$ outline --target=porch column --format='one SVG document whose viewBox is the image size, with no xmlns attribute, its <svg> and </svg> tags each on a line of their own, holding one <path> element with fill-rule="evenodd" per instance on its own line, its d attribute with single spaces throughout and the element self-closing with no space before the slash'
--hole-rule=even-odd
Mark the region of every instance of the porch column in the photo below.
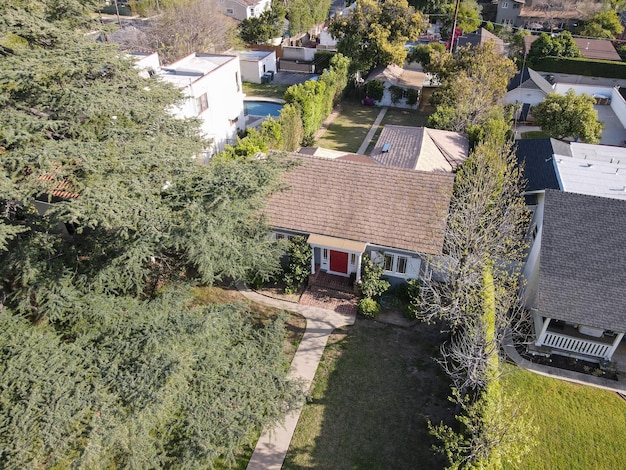
<svg viewBox="0 0 626 470">
<path fill-rule="evenodd" d="M 313 246 L 311 246 L 312 251 L 311 266 L 311 274 L 315 274 L 315 247 Z"/>
<path fill-rule="evenodd" d="M 359 253 L 357 256 L 357 264 L 356 279 L 354 279 L 358 282 L 360 280 L 361 276 L 361 269 L 362 257 L 362 253 Z"/>
<path fill-rule="evenodd" d="M 551 320 L 551 318 L 546 318 L 543 323 L 543 325 L 540 334 L 539 334 L 535 344 L 538 346 L 542 346 L 544 341 L 549 324 Z"/>
<path fill-rule="evenodd" d="M 624 333 L 619 333 L 613 343 L 612 347 L 608 350 L 607 355 L 607 359 L 610 360 L 612 359 L 612 356 L 618 347 L 620 343 L 624 336 Z"/>
</svg>

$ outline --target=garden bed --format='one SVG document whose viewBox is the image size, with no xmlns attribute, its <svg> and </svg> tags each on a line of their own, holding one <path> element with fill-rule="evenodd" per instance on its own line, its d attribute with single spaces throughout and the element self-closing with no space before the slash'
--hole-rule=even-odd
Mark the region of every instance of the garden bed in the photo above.
<svg viewBox="0 0 626 470">
<path fill-rule="evenodd" d="M 534 363 L 545 365 L 561 369 L 577 372 L 583 374 L 595 376 L 617 381 L 618 380 L 617 371 L 601 367 L 599 362 L 588 361 L 559 355 L 554 353 L 548 357 L 523 353 L 522 357 Z"/>
</svg>

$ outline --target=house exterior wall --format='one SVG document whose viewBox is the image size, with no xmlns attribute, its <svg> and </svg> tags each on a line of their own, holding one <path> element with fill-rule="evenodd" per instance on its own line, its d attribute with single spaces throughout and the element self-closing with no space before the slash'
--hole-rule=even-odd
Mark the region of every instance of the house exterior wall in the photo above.
<svg viewBox="0 0 626 470">
<path fill-rule="evenodd" d="M 380 101 L 379 99 L 376 103 L 382 106 L 398 108 L 407 109 L 417 109 L 420 100 L 418 96 L 417 102 L 413 105 L 408 105 L 406 97 L 401 98 L 400 100 L 394 103 L 392 99 L 392 95 L 390 89 L 392 84 L 388 82 L 384 83 L 385 88 L 383 92 L 383 96 Z M 412 89 L 416 89 L 421 92 L 421 90 L 416 88 Z M 407 89 L 409 87 L 402 87 Z"/>
<path fill-rule="evenodd" d="M 519 15 L 521 8 L 521 4 L 512 0 L 498 0 L 497 10 L 496 23 L 500 24 L 504 24 L 513 25 L 517 23 Z"/>
<path fill-rule="evenodd" d="M 255 4 L 251 6 L 235 0 L 221 0 L 221 1 L 225 14 L 239 20 L 247 19 L 253 17 L 257 17 L 264 11 L 270 7 L 271 0 L 260 0 Z"/>
<path fill-rule="evenodd" d="M 266 57 L 260 60 L 248 60 L 240 59 L 241 77 L 243 81 L 254 83 L 261 83 L 261 78 L 264 73 L 277 70 L 276 65 L 276 55 L 274 51 Z"/>
<path fill-rule="evenodd" d="M 613 88 L 611 95 L 611 101 L 610 106 L 624 128 L 626 128 L 626 102 L 619 92 L 617 88 Z"/>
<path fill-rule="evenodd" d="M 188 97 L 180 107 L 174 110 L 175 115 L 182 118 L 197 117 L 201 122 L 201 131 L 206 138 L 213 139 L 213 151 L 218 152 L 224 149 L 224 145 L 235 142 L 239 130 L 245 129 L 245 123 L 242 85 L 238 58 L 233 56 L 232 59 L 203 76 L 189 76 L 189 82 L 182 90 L 184 95 Z M 203 110 L 197 101 L 206 95 L 207 108 Z"/>
<path fill-rule="evenodd" d="M 384 277 L 393 285 L 402 283 L 412 279 L 420 279 L 422 261 L 418 254 L 400 250 L 396 250 L 389 248 L 375 246 L 377 247 L 369 247 L 366 251 L 375 263 L 381 263 L 385 266 Z M 401 272 L 403 264 L 405 264 L 405 272 Z M 392 258 L 391 262 L 388 258 Z M 389 267 L 392 269 L 387 269 Z"/>
<path fill-rule="evenodd" d="M 532 106 L 541 103 L 545 99 L 546 95 L 543 91 L 536 89 L 524 88 L 520 87 L 506 93 L 502 99 L 502 103 L 507 104 L 524 103 L 528 103 Z"/>
<path fill-rule="evenodd" d="M 533 309 L 537 306 L 537 300 L 539 277 L 539 270 L 541 241 L 543 220 L 544 203 L 545 193 L 537 193 L 537 205 L 534 211 L 529 230 L 528 236 L 528 240 L 530 244 L 529 251 L 522 273 L 525 283 L 523 291 L 523 297 L 526 308 Z"/>
<path fill-rule="evenodd" d="M 555 86 L 555 93 L 561 95 L 565 95 L 569 89 L 573 89 L 577 95 L 587 94 L 592 96 L 597 95 L 603 95 L 611 98 L 613 87 L 605 86 L 600 86 L 579 84 L 557 83 Z"/>
</svg>

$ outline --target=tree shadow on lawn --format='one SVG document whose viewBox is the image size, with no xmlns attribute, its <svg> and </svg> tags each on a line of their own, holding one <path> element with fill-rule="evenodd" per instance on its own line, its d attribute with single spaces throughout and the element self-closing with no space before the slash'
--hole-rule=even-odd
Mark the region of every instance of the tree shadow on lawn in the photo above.
<svg viewBox="0 0 626 470">
<path fill-rule="evenodd" d="M 453 405 L 447 399 L 449 392 L 449 381 L 439 366 L 432 358 L 437 356 L 443 338 L 435 325 L 418 324 L 410 328 L 394 327 L 358 317 L 356 324 L 348 329 L 344 339 L 335 338 L 328 347 L 316 376 L 310 399 L 303 412 L 283 468 L 346 469 L 409 469 L 420 468 L 437 469 L 446 466 L 446 459 L 430 450 L 435 441 L 428 433 L 427 420 L 437 423 L 443 420 L 448 423 L 453 420 Z"/>
</svg>

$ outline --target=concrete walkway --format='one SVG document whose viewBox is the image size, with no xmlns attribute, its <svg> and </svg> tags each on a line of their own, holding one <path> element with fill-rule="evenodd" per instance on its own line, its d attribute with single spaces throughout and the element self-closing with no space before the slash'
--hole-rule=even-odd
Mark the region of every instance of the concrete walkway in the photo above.
<svg viewBox="0 0 626 470">
<path fill-rule="evenodd" d="M 237 285 L 238 290 L 251 301 L 280 309 L 298 313 L 306 319 L 306 327 L 304 335 L 295 354 L 288 374 L 289 378 L 298 380 L 302 385 L 305 392 L 309 390 L 330 334 L 337 328 L 355 323 L 355 315 L 343 314 L 328 310 L 267 297 L 250 290 L 242 285 Z M 273 429 L 265 429 L 261 435 L 246 470 L 280 470 L 287 452 L 304 404 L 287 415 L 283 424 Z"/>
<path fill-rule="evenodd" d="M 382 107 L 379 113 L 367 134 L 363 142 L 357 151 L 357 154 L 361 155 L 365 155 L 365 153 L 380 124 L 388 109 L 387 107 Z"/>
</svg>

